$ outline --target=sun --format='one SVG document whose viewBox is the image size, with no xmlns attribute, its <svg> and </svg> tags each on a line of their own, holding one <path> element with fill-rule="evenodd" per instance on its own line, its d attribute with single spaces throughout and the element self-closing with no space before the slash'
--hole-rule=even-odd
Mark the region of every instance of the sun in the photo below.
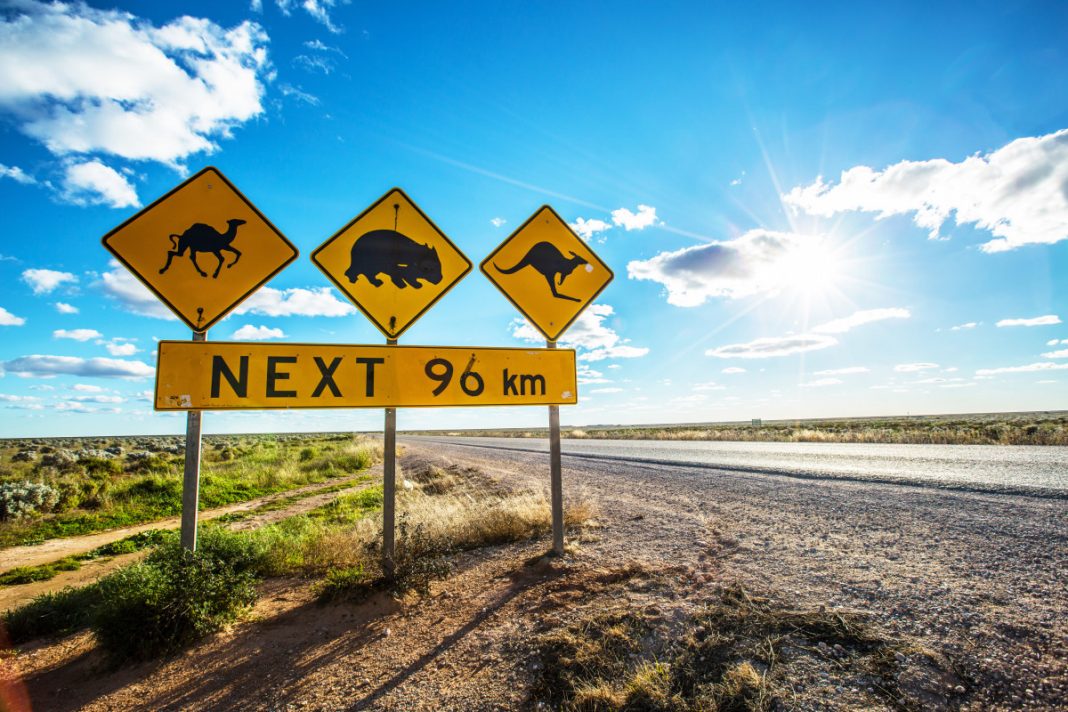
<svg viewBox="0 0 1068 712">
<path fill-rule="evenodd" d="M 844 261 L 839 250 L 830 239 L 820 236 L 811 236 L 799 242 L 786 252 L 776 266 L 775 282 L 782 290 L 807 295 L 818 295 L 838 291 L 844 275 Z"/>
</svg>

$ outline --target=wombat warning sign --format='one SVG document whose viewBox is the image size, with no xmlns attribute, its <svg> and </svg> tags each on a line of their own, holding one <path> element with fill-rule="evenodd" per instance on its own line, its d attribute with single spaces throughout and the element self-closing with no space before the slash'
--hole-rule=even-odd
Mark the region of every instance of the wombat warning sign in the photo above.
<svg viewBox="0 0 1068 712">
<path fill-rule="evenodd" d="M 394 188 L 331 237 L 312 253 L 311 259 L 346 297 L 351 301 L 390 339 L 396 339 L 453 286 L 471 270 L 472 264 L 466 257 L 402 190 Z"/>
</svg>

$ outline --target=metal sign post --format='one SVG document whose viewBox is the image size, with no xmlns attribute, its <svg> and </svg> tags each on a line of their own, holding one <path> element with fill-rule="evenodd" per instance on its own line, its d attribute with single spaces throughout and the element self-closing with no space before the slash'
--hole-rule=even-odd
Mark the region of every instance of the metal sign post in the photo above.
<svg viewBox="0 0 1068 712">
<path fill-rule="evenodd" d="M 182 509 L 181 530 L 180 540 L 182 547 L 192 552 L 196 551 L 201 450 L 202 442 L 202 411 L 192 410 L 187 413 Z M 194 342 L 207 340 L 207 332 L 193 332 L 192 338 Z"/>
<path fill-rule="evenodd" d="M 396 408 L 385 408 L 383 468 L 383 534 L 382 557 L 383 570 L 387 578 L 392 579 L 395 572 L 395 510 L 396 476 Z M 387 339 L 387 345 L 396 346 L 397 339 Z"/>
<path fill-rule="evenodd" d="M 561 454 L 559 405 L 549 405 L 550 432 L 549 439 L 550 444 L 551 504 L 553 544 L 553 550 L 556 555 L 564 555 L 564 525 Z M 546 349 L 556 349 L 556 341 L 546 341 Z"/>
</svg>

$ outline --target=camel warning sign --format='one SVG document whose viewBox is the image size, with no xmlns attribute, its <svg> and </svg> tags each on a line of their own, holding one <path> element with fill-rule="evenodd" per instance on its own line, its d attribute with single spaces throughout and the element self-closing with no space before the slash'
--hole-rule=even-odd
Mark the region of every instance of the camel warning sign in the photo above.
<svg viewBox="0 0 1068 712">
<path fill-rule="evenodd" d="M 613 273 L 550 206 L 544 205 L 480 264 L 481 271 L 549 341 L 556 341 L 580 314 L 612 280 Z"/>
<path fill-rule="evenodd" d="M 268 281 L 298 256 L 298 251 L 266 217 L 215 168 L 208 166 L 110 232 L 102 240 L 104 246 L 182 320 L 196 332 L 205 332 L 241 302 Z"/>
<path fill-rule="evenodd" d="M 311 254 L 311 259 L 344 295 L 355 304 L 388 339 L 396 339 L 472 269 L 472 263 L 418 207 L 401 189 L 394 188 L 328 239 Z"/>
</svg>

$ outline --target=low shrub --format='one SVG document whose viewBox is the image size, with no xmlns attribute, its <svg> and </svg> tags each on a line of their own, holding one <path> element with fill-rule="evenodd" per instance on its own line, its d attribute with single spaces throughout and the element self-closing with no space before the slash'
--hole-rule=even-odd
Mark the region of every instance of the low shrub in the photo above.
<svg viewBox="0 0 1068 712">
<path fill-rule="evenodd" d="M 39 637 L 66 633 L 86 627 L 89 622 L 92 611 L 100 599 L 100 590 L 97 584 L 78 588 L 68 587 L 56 592 L 45 593 L 35 598 L 29 603 L 3 613 L 3 622 L 12 643 L 17 644 Z"/>
<path fill-rule="evenodd" d="M 19 519 L 37 513 L 43 513 L 51 511 L 59 500 L 59 492 L 53 488 L 44 484 L 28 482 L 17 482 L 0 484 L 0 521 Z"/>
<path fill-rule="evenodd" d="M 174 538 L 164 543 L 142 563 L 115 572 L 99 581 L 100 596 L 91 616 L 91 626 L 98 640 L 113 662 L 129 659 L 146 659 L 175 651 L 216 630 L 236 618 L 239 612 L 255 600 L 255 573 L 258 557 L 253 539 L 219 529 L 204 531 L 200 547 L 196 553 L 185 551 Z"/>
</svg>

